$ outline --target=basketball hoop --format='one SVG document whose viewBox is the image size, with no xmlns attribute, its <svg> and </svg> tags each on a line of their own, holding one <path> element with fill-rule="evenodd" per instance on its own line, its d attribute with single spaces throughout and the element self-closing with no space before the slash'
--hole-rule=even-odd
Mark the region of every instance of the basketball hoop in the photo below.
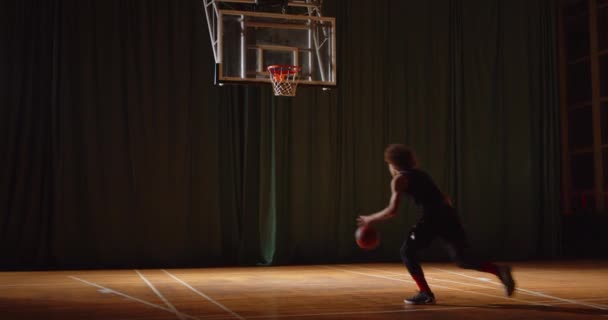
<svg viewBox="0 0 608 320">
<path fill-rule="evenodd" d="M 271 65 L 267 67 L 273 87 L 274 95 L 277 96 L 295 96 L 298 83 L 298 77 L 301 70 L 301 66 L 285 65 Z"/>
</svg>

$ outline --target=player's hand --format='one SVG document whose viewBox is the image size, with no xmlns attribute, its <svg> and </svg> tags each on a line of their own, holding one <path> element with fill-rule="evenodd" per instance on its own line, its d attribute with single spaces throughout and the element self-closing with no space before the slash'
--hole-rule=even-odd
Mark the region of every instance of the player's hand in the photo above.
<svg viewBox="0 0 608 320">
<path fill-rule="evenodd" d="M 371 223 L 372 221 L 371 217 L 369 216 L 359 216 L 357 219 L 357 225 L 360 227 L 365 226 Z"/>
</svg>

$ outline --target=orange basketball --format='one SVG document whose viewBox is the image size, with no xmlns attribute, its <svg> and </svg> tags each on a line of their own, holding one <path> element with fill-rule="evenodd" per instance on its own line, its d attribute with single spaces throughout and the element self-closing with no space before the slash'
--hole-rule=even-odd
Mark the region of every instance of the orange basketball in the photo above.
<svg viewBox="0 0 608 320">
<path fill-rule="evenodd" d="M 276 82 L 283 82 L 281 81 L 285 80 L 286 74 L 280 73 L 276 73 L 273 75 Z"/>
<path fill-rule="evenodd" d="M 360 227 L 356 230 L 355 235 L 356 242 L 360 248 L 368 250 L 373 249 L 378 246 L 379 242 L 380 242 L 379 235 L 375 229 L 368 225 Z"/>
</svg>

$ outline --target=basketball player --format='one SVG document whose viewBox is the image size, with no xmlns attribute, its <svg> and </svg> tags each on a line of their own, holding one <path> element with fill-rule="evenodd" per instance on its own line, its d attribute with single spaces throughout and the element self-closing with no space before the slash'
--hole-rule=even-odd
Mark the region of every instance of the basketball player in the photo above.
<svg viewBox="0 0 608 320">
<path fill-rule="evenodd" d="M 392 195 L 386 208 L 374 214 L 358 217 L 357 224 L 363 226 L 382 220 L 392 218 L 397 214 L 400 203 L 404 195 L 409 195 L 422 210 L 422 215 L 408 233 L 400 252 L 402 260 L 418 287 L 419 293 L 413 297 L 405 299 L 404 302 L 410 304 L 435 304 L 435 297 L 425 279 L 423 271 L 417 257 L 417 253 L 428 246 L 434 238 L 439 237 L 444 241 L 451 256 L 461 268 L 472 269 L 493 274 L 504 284 L 506 295 L 511 297 L 515 288 L 510 266 L 498 266 L 492 263 L 477 261 L 466 253 L 467 243 L 465 233 L 450 199 L 441 192 L 428 174 L 417 168 L 417 163 L 414 152 L 404 145 L 394 144 L 387 147 L 384 155 L 390 172 L 393 178 L 391 183 Z"/>
</svg>

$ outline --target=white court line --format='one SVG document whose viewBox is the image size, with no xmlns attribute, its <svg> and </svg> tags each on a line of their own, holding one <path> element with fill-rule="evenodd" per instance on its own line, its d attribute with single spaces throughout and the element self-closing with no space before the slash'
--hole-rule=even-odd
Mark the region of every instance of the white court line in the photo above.
<svg viewBox="0 0 608 320">
<path fill-rule="evenodd" d="M 545 294 L 543 293 L 525 289 L 521 288 L 516 288 L 516 290 L 536 296 L 541 297 L 547 298 L 572 304 L 585 306 L 597 309 L 604 310 L 608 310 L 608 308 L 594 304 L 588 303 L 583 303 L 585 302 L 575 300 L 562 298 Z M 437 270 L 467 278 L 474 279 L 480 281 L 478 278 L 464 274 L 456 272 L 446 270 L 434 267 L 431 267 Z M 485 282 L 492 283 L 498 285 L 503 285 L 493 281 L 483 281 Z"/>
<path fill-rule="evenodd" d="M 140 277 L 151 289 L 167 306 L 167 307 L 175 313 L 180 320 L 184 319 L 182 315 L 180 313 L 174 306 L 174 305 L 169 302 L 160 291 L 157 290 L 156 287 L 137 270 L 134 270 Z"/>
<path fill-rule="evenodd" d="M 244 319 L 244 318 L 235 312 L 228 308 L 222 304 L 216 301 L 207 295 L 200 291 L 196 289 L 184 281 L 174 275 L 163 269 L 162 270 L 162 271 L 194 292 L 225 311 L 229 313 L 238 319 Z"/>
<path fill-rule="evenodd" d="M 68 278 L 79 281 L 88 285 L 102 289 L 106 291 L 130 300 L 132 300 L 149 306 L 155 308 L 166 311 L 171 313 L 175 312 L 172 310 L 149 302 L 123 293 L 106 287 L 100 285 L 74 276 L 68 276 Z M 198 318 L 180 312 L 182 316 L 189 319 L 202 320 Z"/>
<path fill-rule="evenodd" d="M 434 287 L 463 292 L 484 296 L 502 299 L 505 299 L 511 301 L 516 301 L 528 304 L 545 306 L 548 307 L 549 305 L 539 303 L 531 301 L 521 300 L 507 297 L 488 294 L 472 291 L 460 289 L 444 286 L 439 285 L 435 285 Z M 410 283 L 416 283 L 413 281 L 407 280 L 389 277 L 361 272 L 353 271 L 347 269 L 325 266 L 321 266 L 321 267 L 338 270 L 340 271 L 363 275 L 373 277 L 396 281 Z"/>
</svg>

